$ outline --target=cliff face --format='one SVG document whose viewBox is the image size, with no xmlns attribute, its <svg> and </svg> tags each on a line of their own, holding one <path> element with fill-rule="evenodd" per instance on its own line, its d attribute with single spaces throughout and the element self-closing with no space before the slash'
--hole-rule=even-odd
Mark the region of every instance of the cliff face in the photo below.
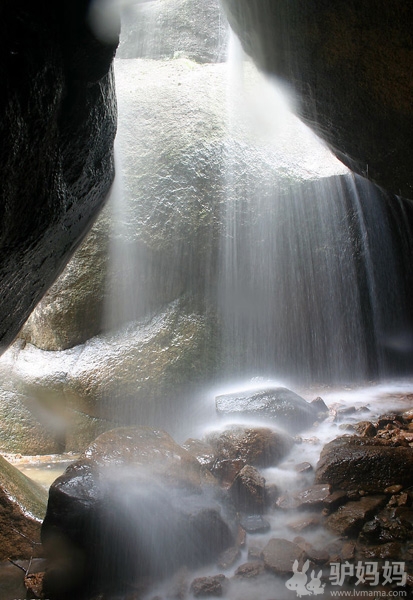
<svg viewBox="0 0 413 600">
<path fill-rule="evenodd" d="M 413 63 L 413 6 L 403 0 L 368 0 L 361 2 L 350 0 L 276 0 L 223 0 L 231 25 L 240 37 L 244 47 L 262 69 L 279 77 L 294 91 L 298 99 L 298 113 L 326 141 L 341 160 L 354 171 L 369 178 L 389 191 L 408 198 L 413 198 L 412 144 L 413 134 L 413 116 L 411 67 Z"/>
<path fill-rule="evenodd" d="M 0 349 L 4 349 L 11 342 L 34 307 L 63 268 L 91 225 L 108 192 L 114 175 L 113 142 L 116 130 L 116 105 L 111 66 L 117 43 L 107 43 L 97 40 L 88 26 L 88 0 L 55 2 L 45 0 L 41 2 L 3 2 L 0 11 L 0 268 Z"/>
</svg>

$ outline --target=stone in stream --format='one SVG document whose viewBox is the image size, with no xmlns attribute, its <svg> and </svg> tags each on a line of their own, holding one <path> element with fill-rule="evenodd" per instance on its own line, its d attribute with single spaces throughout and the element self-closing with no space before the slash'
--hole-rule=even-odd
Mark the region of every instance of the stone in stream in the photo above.
<svg viewBox="0 0 413 600">
<path fill-rule="evenodd" d="M 271 527 L 269 522 L 260 515 L 249 515 L 240 517 L 240 525 L 247 533 L 251 534 L 255 534 L 264 533 L 270 530 Z"/>
<path fill-rule="evenodd" d="M 247 465 L 237 474 L 229 490 L 233 501 L 237 510 L 247 514 L 263 514 L 265 505 L 265 480 L 254 467 Z"/>
<path fill-rule="evenodd" d="M 218 462 L 224 460 L 236 460 L 241 459 L 247 464 L 259 467 L 265 467 L 274 466 L 282 460 L 290 451 L 294 444 L 293 438 L 283 432 L 264 427 L 247 427 L 239 425 L 235 425 L 226 428 L 225 431 L 213 432 L 206 436 L 206 442 L 212 447 Z"/>
<path fill-rule="evenodd" d="M 305 552 L 296 544 L 284 539 L 272 538 L 265 547 L 262 552 L 262 558 L 264 562 L 265 568 L 279 575 L 286 575 L 292 573 L 294 561 L 296 560 L 300 563 L 304 560 Z"/>
<path fill-rule="evenodd" d="M 198 460 L 199 463 L 209 469 L 211 469 L 216 459 L 214 451 L 211 445 L 204 441 L 198 439 L 188 438 L 182 445 L 182 447 Z"/>
<path fill-rule="evenodd" d="M 250 390 L 216 396 L 216 411 L 221 415 L 238 416 L 269 420 L 274 422 L 289 431 L 296 432 L 309 428 L 318 418 L 318 410 L 300 396 L 285 387 L 275 387 L 266 389 Z"/>
<path fill-rule="evenodd" d="M 362 490 L 372 493 L 381 493 L 391 485 L 402 485 L 406 487 L 413 485 L 413 448 L 394 446 L 385 440 L 380 439 L 354 436 L 342 436 L 329 443 L 323 448 L 316 470 L 316 483 L 329 483 L 334 489 L 353 490 Z"/>
<path fill-rule="evenodd" d="M 223 596 L 229 583 L 228 579 L 222 574 L 208 577 L 201 577 L 194 580 L 191 585 L 190 590 L 195 598 L 202 597 L 219 597 Z"/>
<path fill-rule="evenodd" d="M 328 529 L 341 536 L 355 535 L 359 533 L 365 523 L 384 505 L 386 498 L 383 494 L 378 496 L 366 496 L 357 501 L 352 501 L 341 507 L 334 513 L 327 518 L 326 525 Z"/>
<path fill-rule="evenodd" d="M 46 512 L 47 494 L 42 488 L 32 481 L 0 455 L 0 560 L 28 558 L 39 555 L 41 549 L 40 542 L 40 532 L 41 522 Z"/>
<path fill-rule="evenodd" d="M 86 451 L 84 457 L 70 466 L 51 486 L 47 512 L 42 529 L 42 538 L 50 563 L 44 585 L 45 593 L 53 597 L 65 594 L 76 594 L 81 589 L 94 594 L 106 589 L 118 592 L 129 585 L 139 584 L 148 577 L 159 581 L 184 565 L 195 568 L 216 560 L 222 551 L 234 545 L 234 536 L 220 501 L 220 491 L 209 472 L 166 433 L 143 428 L 122 428 L 102 434 Z"/>
<path fill-rule="evenodd" d="M 236 571 L 234 575 L 235 578 L 246 579 L 253 579 L 259 576 L 263 573 L 265 568 L 263 563 L 255 561 L 251 562 L 245 563 L 239 566 Z"/>
</svg>

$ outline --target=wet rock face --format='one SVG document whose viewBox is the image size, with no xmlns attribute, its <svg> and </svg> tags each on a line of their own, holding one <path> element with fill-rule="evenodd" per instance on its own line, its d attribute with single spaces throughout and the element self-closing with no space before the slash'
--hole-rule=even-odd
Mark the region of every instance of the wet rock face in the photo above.
<svg viewBox="0 0 413 600">
<path fill-rule="evenodd" d="M 299 112 L 304 119 L 332 148 L 342 161 L 359 174 L 366 176 L 388 190 L 409 198 L 413 198 L 413 182 L 411 164 L 411 141 L 413 137 L 413 123 L 411 66 L 413 50 L 413 41 L 411 33 L 412 7 L 403 0 L 396 0 L 392 2 L 369 0 L 360 4 L 341 0 L 331 3 L 318 0 L 285 0 L 274 2 L 263 0 L 224 0 L 231 25 L 239 35 L 246 50 L 263 69 L 282 78 L 298 96 Z"/>
<path fill-rule="evenodd" d="M 395 446 L 389 441 L 376 438 L 363 438 L 355 436 L 346 436 L 335 439 L 325 446 L 321 454 L 316 473 L 316 483 L 328 482 L 335 488 L 346 490 L 364 490 L 371 493 L 381 493 L 389 486 L 400 484 L 407 487 L 413 484 L 413 449 L 409 447 Z"/>
<path fill-rule="evenodd" d="M 7 2 L 2 4 L 0 32 L 0 75 L 2 82 L 0 97 L 1 118 L 0 123 L 0 246 L 1 252 L 0 275 L 2 321 L 0 327 L 0 348 L 4 350 L 13 339 L 31 311 L 60 272 L 89 228 L 104 200 L 113 178 L 113 143 L 116 127 L 116 107 L 111 68 L 116 43 L 105 44 L 95 38 L 86 22 L 88 3 L 84 0 L 68 3 L 45 3 L 31 6 Z"/>
<path fill-rule="evenodd" d="M 302 430 L 311 426 L 317 420 L 317 412 L 315 408 L 301 397 L 290 390 L 282 387 L 263 390 L 250 390 L 234 393 L 221 395 L 216 397 L 216 407 L 218 414 L 236 416 L 247 416 L 255 418 L 270 419 L 288 431 L 295 432 Z"/>
<path fill-rule="evenodd" d="M 208 486 L 201 476 L 203 467 L 164 432 L 140 428 L 122 428 L 103 434 L 88 450 L 84 458 L 70 466 L 62 476 L 55 481 L 50 490 L 47 513 L 42 528 L 42 540 L 51 562 L 44 581 L 44 591 L 52 597 L 86 588 L 92 592 L 108 589 L 119 590 L 148 578 L 158 579 L 171 574 L 182 565 L 194 568 L 211 561 L 234 543 L 232 532 L 222 513 L 215 485 Z M 198 478 L 193 476 L 198 468 Z"/>
<path fill-rule="evenodd" d="M 40 555 L 40 526 L 46 510 L 47 493 L 24 475 L 16 468 L 0 456 L 0 560 L 6 560 L 10 558 L 29 558 Z"/>
</svg>

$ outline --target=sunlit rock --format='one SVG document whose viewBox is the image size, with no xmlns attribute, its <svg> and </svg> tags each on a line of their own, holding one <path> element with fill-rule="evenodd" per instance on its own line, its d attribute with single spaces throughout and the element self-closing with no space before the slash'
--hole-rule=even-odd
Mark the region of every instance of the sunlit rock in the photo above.
<svg viewBox="0 0 413 600">
<path fill-rule="evenodd" d="M 315 421 L 317 417 L 316 409 L 297 394 L 286 388 L 280 387 L 274 388 L 242 391 L 216 396 L 216 407 L 218 414 L 235 417 L 248 416 L 253 418 L 270 420 L 289 431 L 296 432 L 310 427 Z"/>
<path fill-rule="evenodd" d="M 180 402 L 183 387 L 214 371 L 215 360 L 211 326 L 206 317 L 197 313 L 184 302 L 174 302 L 153 318 L 132 323 L 114 333 L 94 337 L 85 344 L 63 352 L 47 352 L 28 344 L 17 343 L 2 357 L 1 366 L 8 386 L 3 395 L 5 416 L 9 407 L 13 407 L 17 419 L 9 418 L 0 429 L 0 447 L 5 451 L 18 451 L 36 454 L 36 435 L 40 436 L 38 443 L 39 451 L 53 452 L 84 449 L 98 434 L 118 424 L 150 423 L 157 417 L 165 424 L 176 425 L 174 419 L 180 419 L 175 406 Z M 211 353 L 205 354 L 205 340 L 211 340 Z"/>
<path fill-rule="evenodd" d="M 225 64 L 201 65 L 188 60 L 151 61 L 130 59 L 115 61 L 119 114 L 117 146 L 120 159 L 117 169 L 118 177 L 108 206 L 62 275 L 34 311 L 22 333 L 26 340 L 45 350 L 61 350 L 82 343 L 108 326 L 115 326 L 146 315 L 185 293 L 204 295 L 206 285 L 214 285 L 217 267 L 216 260 L 220 236 L 224 231 L 228 206 L 238 206 L 241 222 L 247 222 L 248 212 L 239 199 L 246 195 L 265 198 L 274 195 L 274 186 L 282 194 L 294 184 L 304 186 L 305 182 L 346 172 L 344 168 L 289 111 L 280 96 L 250 65 L 246 65 L 246 90 L 235 94 L 234 105 L 228 112 L 228 88 L 229 67 Z M 281 115 L 278 122 L 255 123 L 266 110 L 273 103 Z M 263 99 L 264 107 L 257 106 L 250 115 L 247 108 L 256 96 L 250 87 Z M 265 209 L 257 203 L 257 214 Z M 234 110 L 238 117 L 229 116 Z"/>
<path fill-rule="evenodd" d="M 202 0 L 158 0 L 154 2 L 131 3 L 122 10 L 122 23 L 121 42 L 117 54 L 119 58 L 135 58 L 168 59 L 178 56 L 185 57 L 200 63 L 207 63 L 220 62 L 226 60 L 226 55 L 228 32 L 228 25 L 220 4 L 217 0 L 213 0 L 206 3 Z"/>
<path fill-rule="evenodd" d="M 15 467 L 0 456 L 0 560 L 5 560 L 9 558 L 29 558 L 41 555 L 40 534 L 41 523 L 46 512 L 47 494 L 43 489 L 24 475 Z"/>
</svg>

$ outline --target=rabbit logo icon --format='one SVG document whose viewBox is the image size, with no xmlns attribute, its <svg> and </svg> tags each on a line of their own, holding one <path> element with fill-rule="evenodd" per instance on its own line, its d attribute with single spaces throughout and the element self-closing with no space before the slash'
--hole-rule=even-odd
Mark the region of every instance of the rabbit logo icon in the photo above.
<svg viewBox="0 0 413 600">
<path fill-rule="evenodd" d="M 306 573 L 309 567 L 309 561 L 307 560 L 304 564 L 301 571 L 298 569 L 299 565 L 298 561 L 296 559 L 293 564 L 293 575 L 285 584 L 288 589 L 296 592 L 297 596 L 300 598 L 303 596 L 324 594 L 324 590 L 325 584 L 321 584 L 321 579 L 322 571 L 320 570 L 316 578 L 314 569 L 311 573 L 311 577 L 309 581 Z"/>
</svg>

